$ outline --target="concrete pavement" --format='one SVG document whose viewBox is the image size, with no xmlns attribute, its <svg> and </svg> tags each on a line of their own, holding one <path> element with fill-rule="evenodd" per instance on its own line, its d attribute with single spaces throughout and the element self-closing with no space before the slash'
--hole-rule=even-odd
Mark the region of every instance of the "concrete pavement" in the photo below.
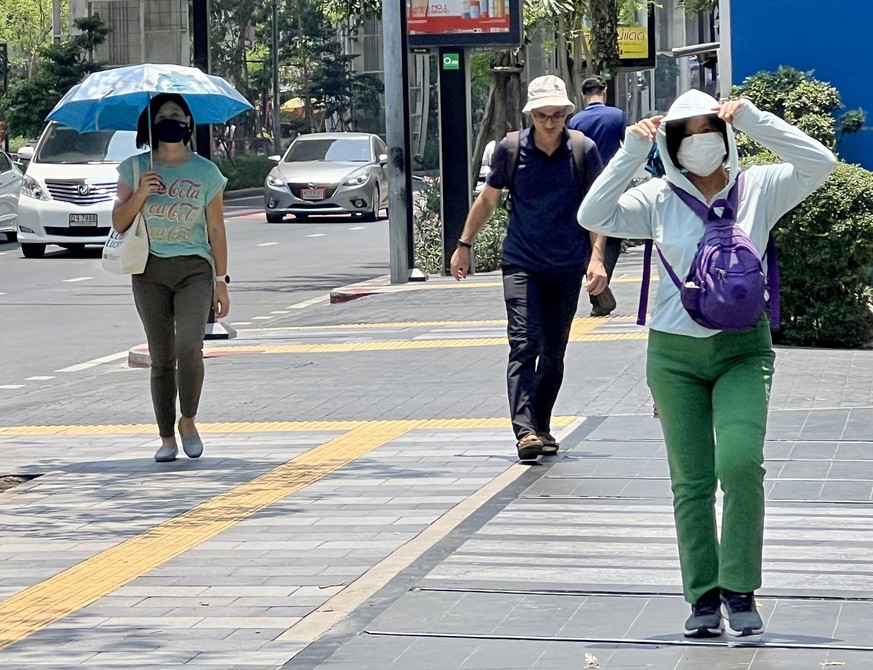
<svg viewBox="0 0 873 670">
<path fill-rule="evenodd" d="M 504 392 L 505 342 L 499 277 L 479 276 L 461 286 L 445 279 L 337 305 L 319 303 L 239 332 L 237 340 L 207 345 L 207 383 L 199 418 L 207 449 L 202 459 L 155 464 L 147 372 L 108 362 L 62 387 L 0 396 L 2 474 L 41 475 L 0 495 L 0 668 L 132 667 L 409 669 L 770 668 L 873 668 L 873 446 L 873 352 L 779 349 L 767 449 L 768 509 L 764 587 L 758 595 L 769 632 L 753 645 L 730 646 L 728 639 L 689 643 L 679 634 L 688 608 L 681 598 L 663 445 L 644 381 L 645 331 L 633 325 L 641 253 L 623 255 L 614 288 L 620 304 L 614 319 L 589 319 L 582 301 L 567 356 L 567 379 L 556 410 L 564 451 L 532 468 L 515 463 Z"/>
</svg>

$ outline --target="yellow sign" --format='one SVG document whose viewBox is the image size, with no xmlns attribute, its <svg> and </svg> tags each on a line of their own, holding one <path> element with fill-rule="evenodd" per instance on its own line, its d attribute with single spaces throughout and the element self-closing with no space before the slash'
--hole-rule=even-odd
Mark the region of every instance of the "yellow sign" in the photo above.
<svg viewBox="0 0 873 670">
<path fill-rule="evenodd" d="M 647 26 L 635 24 L 633 25 L 619 25 L 618 30 L 618 42 L 620 57 L 621 60 L 639 59 L 647 59 L 649 56 L 649 38 Z M 583 31 L 586 40 L 591 41 L 590 27 L 586 26 Z"/>
<path fill-rule="evenodd" d="M 648 31 L 645 26 L 634 25 L 630 26 L 619 26 L 619 31 L 618 40 L 620 55 L 620 59 L 644 59 L 649 57 Z"/>
</svg>

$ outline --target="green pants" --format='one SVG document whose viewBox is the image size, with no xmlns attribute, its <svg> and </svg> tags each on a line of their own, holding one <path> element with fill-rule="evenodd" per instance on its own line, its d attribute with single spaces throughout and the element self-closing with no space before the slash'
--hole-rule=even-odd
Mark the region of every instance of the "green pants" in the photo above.
<svg viewBox="0 0 873 670">
<path fill-rule="evenodd" d="M 667 449 L 684 592 L 687 602 L 696 603 L 703 594 L 716 586 L 739 592 L 750 592 L 760 588 L 764 523 L 763 448 L 774 361 L 769 326 L 764 320 L 747 333 L 719 333 L 707 339 L 650 331 L 648 348 L 647 377 L 660 418 Z M 715 511 L 716 486 L 720 482 L 724 494 L 721 542 L 717 535 Z"/>
</svg>

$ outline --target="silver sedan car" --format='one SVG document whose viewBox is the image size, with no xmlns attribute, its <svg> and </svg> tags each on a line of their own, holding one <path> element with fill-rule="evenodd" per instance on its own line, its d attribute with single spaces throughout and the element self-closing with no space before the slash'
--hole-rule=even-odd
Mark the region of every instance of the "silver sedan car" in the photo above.
<svg viewBox="0 0 873 670">
<path fill-rule="evenodd" d="M 279 164 L 269 172 L 265 185 L 264 202 L 267 221 L 273 223 L 281 222 L 287 214 L 292 214 L 298 219 L 305 219 L 313 215 L 333 215 L 350 213 L 371 221 L 378 220 L 381 210 L 387 209 L 388 187 L 386 168 L 388 147 L 377 135 L 365 133 L 339 132 L 302 135 L 291 144 L 283 156 L 270 157 Z"/>
</svg>

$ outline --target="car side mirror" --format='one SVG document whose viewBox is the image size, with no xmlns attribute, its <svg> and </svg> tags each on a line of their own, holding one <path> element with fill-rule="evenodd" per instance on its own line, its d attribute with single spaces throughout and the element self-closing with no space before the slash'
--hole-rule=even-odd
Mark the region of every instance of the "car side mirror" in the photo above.
<svg viewBox="0 0 873 670">
<path fill-rule="evenodd" d="M 282 158 L 282 156 L 278 155 L 272 155 L 267 158 L 272 162 L 277 163 L 277 164 L 281 162 Z"/>
<path fill-rule="evenodd" d="M 32 160 L 34 153 L 34 148 L 30 146 L 22 146 L 17 152 L 17 157 L 21 160 Z"/>
<path fill-rule="evenodd" d="M 388 160 L 388 155 L 386 154 L 380 154 L 378 158 L 380 166 L 384 166 L 387 164 Z"/>
</svg>

